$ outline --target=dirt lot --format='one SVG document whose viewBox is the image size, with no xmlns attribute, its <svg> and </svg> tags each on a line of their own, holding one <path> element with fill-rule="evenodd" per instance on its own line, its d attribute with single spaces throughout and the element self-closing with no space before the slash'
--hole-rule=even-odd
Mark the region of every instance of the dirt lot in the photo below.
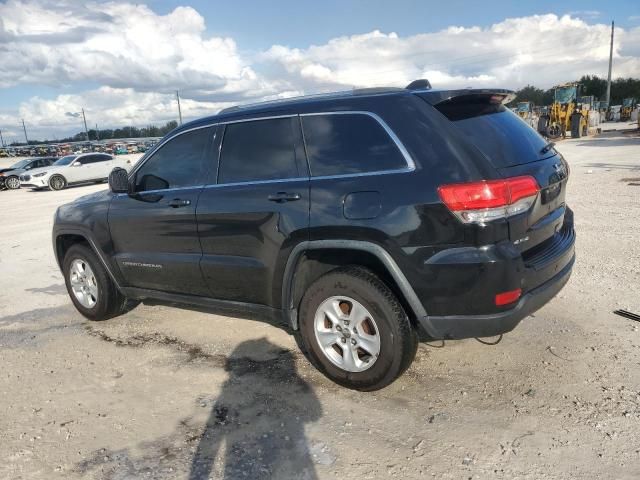
<svg viewBox="0 0 640 480">
<path fill-rule="evenodd" d="M 96 478 L 101 479 L 158 478 L 401 478 L 640 479 L 640 324 L 611 314 L 617 307 L 640 313 L 640 138 L 612 132 L 598 138 L 563 141 L 559 147 L 572 166 L 568 200 L 576 215 L 578 258 L 572 279 L 557 298 L 492 347 L 473 340 L 420 345 L 415 363 L 399 381 L 381 392 L 362 394 L 337 387 L 318 374 L 298 352 L 294 339 L 278 328 L 257 322 L 165 307 L 141 306 L 125 316 L 102 323 L 89 324 L 72 308 L 52 253 L 50 235 L 53 212 L 58 205 L 105 186 L 78 187 L 59 192 L 0 191 L 3 215 L 0 239 L 0 402 L 5 409 L 0 418 L 0 479 Z"/>
</svg>

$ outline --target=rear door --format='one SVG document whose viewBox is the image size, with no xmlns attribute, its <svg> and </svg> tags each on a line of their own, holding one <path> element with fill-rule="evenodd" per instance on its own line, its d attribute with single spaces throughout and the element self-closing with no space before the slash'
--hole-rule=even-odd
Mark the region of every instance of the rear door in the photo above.
<svg viewBox="0 0 640 480">
<path fill-rule="evenodd" d="M 197 214 L 200 238 L 203 250 L 201 268 L 211 295 L 218 299 L 251 303 L 276 307 L 280 307 L 281 281 L 285 264 L 291 250 L 297 243 L 307 239 L 309 218 L 309 181 L 298 116 L 284 117 L 231 123 L 220 127 L 223 137 L 220 152 L 217 181 L 205 188 L 198 203 Z"/>
<path fill-rule="evenodd" d="M 65 167 L 64 176 L 68 183 L 83 182 L 95 178 L 94 173 L 95 169 L 93 155 L 83 155 L 75 159 L 69 166 Z"/>
<path fill-rule="evenodd" d="M 112 168 L 112 159 L 109 155 L 101 154 L 93 154 L 92 157 L 93 173 L 92 171 L 93 179 L 102 179 L 107 178 Z"/>
<path fill-rule="evenodd" d="M 199 264 L 202 255 L 195 214 L 199 196 L 208 175 L 212 167 L 211 145 L 214 138 L 214 127 L 205 127 L 181 133 L 170 139 L 150 156 L 133 174 L 135 187 L 133 194 L 119 194 L 114 196 L 109 212 L 109 225 L 117 262 L 128 286 L 193 295 L 206 295 L 208 291 L 202 277 Z"/>
<path fill-rule="evenodd" d="M 489 93 L 472 94 L 467 93 L 433 105 L 460 129 L 468 140 L 482 153 L 502 177 L 512 177 L 528 175 L 535 177 L 541 190 L 533 207 L 525 214 L 513 216 L 509 220 L 509 230 L 510 238 L 521 251 L 525 251 L 550 238 L 562 227 L 566 210 L 565 197 L 569 170 L 566 162 L 551 145 L 519 117 L 501 103 L 501 99 Z"/>
</svg>

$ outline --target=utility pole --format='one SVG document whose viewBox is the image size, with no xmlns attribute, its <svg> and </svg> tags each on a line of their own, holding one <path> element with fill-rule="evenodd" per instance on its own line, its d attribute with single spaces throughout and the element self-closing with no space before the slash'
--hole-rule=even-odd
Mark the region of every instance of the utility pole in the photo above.
<svg viewBox="0 0 640 480">
<path fill-rule="evenodd" d="M 99 132 L 97 122 L 95 126 L 96 134 L 96 138 L 97 140 L 101 139 L 99 137 Z"/>
<path fill-rule="evenodd" d="M 25 139 L 27 145 L 27 147 L 29 142 L 28 141 L 26 129 L 24 119 L 22 119 L 22 123 Z"/>
<path fill-rule="evenodd" d="M 613 46 L 614 36 L 614 23 L 612 20 L 611 27 L 610 53 L 609 62 L 607 83 L 606 98 L 607 107 L 610 107 L 610 95 L 611 85 L 612 63 Z"/>
<path fill-rule="evenodd" d="M 5 144 L 2 136 L 1 129 L 0 131 L 0 145 L 1 143 L 2 147 L 5 147 Z"/>
<path fill-rule="evenodd" d="M 182 118 L 180 102 L 179 92 L 180 91 L 176 90 L 176 94 L 178 107 L 179 119 L 179 124 L 182 125 Z"/>
<path fill-rule="evenodd" d="M 85 114 L 83 107 L 82 109 L 82 113 L 84 124 L 86 135 L 87 139 L 86 137 L 87 143 L 89 140 L 89 136 L 88 131 Z"/>
</svg>

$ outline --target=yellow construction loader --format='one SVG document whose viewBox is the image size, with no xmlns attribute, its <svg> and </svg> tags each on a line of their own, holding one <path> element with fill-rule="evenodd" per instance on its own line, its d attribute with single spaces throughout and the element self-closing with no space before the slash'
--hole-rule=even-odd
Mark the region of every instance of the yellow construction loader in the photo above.
<svg viewBox="0 0 640 480">
<path fill-rule="evenodd" d="M 547 130 L 547 136 L 550 138 L 566 137 L 566 132 L 570 130 L 572 138 L 578 138 L 582 136 L 588 135 L 589 115 L 589 106 L 581 104 L 582 85 L 578 83 L 572 82 L 554 87 L 554 101 L 549 110 L 549 120 Z"/>
<path fill-rule="evenodd" d="M 636 106 L 636 99 L 631 97 L 632 98 L 625 98 L 623 101 L 621 110 L 620 115 L 620 121 L 629 121 L 631 118 L 631 114 Z"/>
</svg>

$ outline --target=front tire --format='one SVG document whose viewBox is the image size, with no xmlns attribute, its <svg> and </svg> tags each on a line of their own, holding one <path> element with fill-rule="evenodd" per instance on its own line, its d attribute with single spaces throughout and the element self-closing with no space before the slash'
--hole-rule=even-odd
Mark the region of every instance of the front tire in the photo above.
<svg viewBox="0 0 640 480">
<path fill-rule="evenodd" d="M 92 249 L 82 244 L 77 244 L 70 247 L 63 260 L 63 272 L 68 293 L 76 309 L 86 318 L 93 321 L 105 320 L 125 313 L 135 307 L 137 303 L 130 301 L 120 293 L 105 268 Z"/>
<path fill-rule="evenodd" d="M 51 190 L 56 190 L 56 191 L 64 189 L 66 187 L 67 183 L 64 177 L 60 175 L 53 175 L 49 180 L 49 186 Z"/>
<path fill-rule="evenodd" d="M 5 179 L 5 186 L 8 190 L 12 190 L 19 189 L 20 187 L 20 182 L 18 177 L 16 176 L 10 176 Z"/>
<path fill-rule="evenodd" d="M 329 379 L 347 388 L 363 391 L 374 391 L 389 385 L 405 371 L 413 361 L 417 348 L 417 334 L 398 299 L 393 293 L 373 272 L 358 266 L 349 266 L 336 269 L 322 276 L 309 287 L 301 302 L 299 320 L 300 326 L 299 335 L 301 346 L 311 362 Z"/>
</svg>

